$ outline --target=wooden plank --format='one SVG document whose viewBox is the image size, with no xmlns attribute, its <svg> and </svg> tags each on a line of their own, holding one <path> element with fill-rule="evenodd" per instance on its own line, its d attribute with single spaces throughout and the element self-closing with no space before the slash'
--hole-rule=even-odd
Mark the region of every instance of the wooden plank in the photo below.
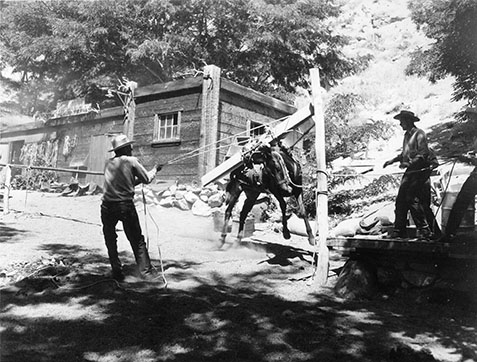
<svg viewBox="0 0 477 362">
<path fill-rule="evenodd" d="M 317 269 L 317 280 L 320 285 L 326 284 L 328 278 L 329 266 L 329 250 L 327 245 L 328 229 L 328 206 L 327 185 L 328 181 L 326 171 L 325 142 L 325 129 L 321 91 L 319 71 L 317 68 L 312 68 L 310 73 L 314 111 L 313 119 L 315 123 L 315 147 L 317 163 L 316 211 L 316 217 L 319 242 L 319 249 Z"/>
<path fill-rule="evenodd" d="M 241 153 L 239 153 L 234 155 L 209 172 L 200 178 L 203 187 L 218 179 L 223 178 L 223 177 L 239 167 L 242 163 L 242 157 Z"/>
<path fill-rule="evenodd" d="M 287 133 L 288 131 L 300 126 L 312 115 L 312 110 L 311 105 L 307 107 L 304 107 L 273 128 L 271 132 L 272 136 L 266 137 L 262 140 L 265 142 L 271 141 L 271 140 Z M 223 177 L 237 168 L 242 164 L 242 159 L 241 154 L 236 154 L 201 177 L 201 182 L 204 187 L 214 181 Z"/>
<path fill-rule="evenodd" d="M 474 238 L 460 242 L 447 243 L 443 243 L 431 241 L 424 241 L 416 239 L 385 239 L 374 236 L 359 236 L 354 237 L 344 237 L 328 238 L 327 242 L 327 246 L 336 250 L 366 253 L 384 253 L 388 254 L 397 253 L 427 254 L 457 259 L 462 259 L 477 260 L 477 243 Z"/>
<path fill-rule="evenodd" d="M 449 243 L 441 243 L 425 241 L 421 241 L 417 239 L 389 239 L 365 237 L 355 237 L 351 238 L 339 237 L 337 238 L 329 238 L 327 241 L 327 246 L 335 248 L 364 249 L 389 250 L 397 251 L 428 252 L 432 253 L 449 251 Z"/>
</svg>

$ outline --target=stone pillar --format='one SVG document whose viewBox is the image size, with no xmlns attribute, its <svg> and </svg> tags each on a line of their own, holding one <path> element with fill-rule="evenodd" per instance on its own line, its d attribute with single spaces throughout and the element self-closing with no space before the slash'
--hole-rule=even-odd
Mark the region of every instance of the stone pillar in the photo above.
<svg viewBox="0 0 477 362">
<path fill-rule="evenodd" d="M 219 112 L 220 78 L 221 69 L 213 65 L 207 65 L 204 69 L 202 92 L 202 103 L 200 129 L 200 136 L 199 147 L 202 151 L 199 155 L 198 166 L 199 178 L 217 166 L 217 151 Z"/>
</svg>

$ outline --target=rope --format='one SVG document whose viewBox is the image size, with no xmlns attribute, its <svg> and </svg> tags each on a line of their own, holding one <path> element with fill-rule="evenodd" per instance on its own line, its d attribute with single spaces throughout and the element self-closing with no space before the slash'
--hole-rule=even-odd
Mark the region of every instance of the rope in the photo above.
<svg viewBox="0 0 477 362">
<path fill-rule="evenodd" d="M 159 228 L 156 222 L 149 212 L 147 212 L 147 204 L 144 191 L 144 184 L 142 187 L 142 195 L 144 210 L 145 220 L 146 242 L 146 246 L 148 250 L 149 248 L 149 234 L 147 224 L 147 216 L 149 216 L 153 222 L 156 228 L 157 236 L 157 246 L 159 257 L 161 273 L 161 276 L 164 282 L 164 284 L 163 288 L 166 289 L 168 284 L 164 271 L 162 255 L 161 250 L 159 244 Z M 153 265 L 154 270 L 157 270 Z"/>
<path fill-rule="evenodd" d="M 273 121 L 265 125 L 260 125 L 249 129 L 221 139 L 213 143 L 208 144 L 194 150 L 188 152 L 173 159 L 165 163 L 168 164 L 173 164 L 186 159 L 198 156 L 212 150 L 208 148 L 214 147 L 213 150 L 218 150 L 223 148 L 230 147 L 230 144 L 219 146 L 215 146 L 218 144 L 223 142 L 227 140 L 233 139 L 240 135 L 246 134 L 254 130 L 259 129 L 265 126 L 268 126 L 275 123 L 280 122 L 285 119 L 289 118 L 288 116 Z"/>
</svg>

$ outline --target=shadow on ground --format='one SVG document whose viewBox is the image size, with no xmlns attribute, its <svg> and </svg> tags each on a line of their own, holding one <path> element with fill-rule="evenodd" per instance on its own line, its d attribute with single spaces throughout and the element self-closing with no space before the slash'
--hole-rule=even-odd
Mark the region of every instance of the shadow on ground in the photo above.
<svg viewBox="0 0 477 362">
<path fill-rule="evenodd" d="M 428 317 L 436 311 L 431 303 L 423 307 L 407 301 L 405 297 L 388 300 L 346 302 L 335 298 L 329 291 L 321 290 L 305 301 L 292 301 L 279 297 L 273 290 L 287 282 L 292 289 L 293 283 L 283 279 L 283 266 L 290 256 L 307 265 L 299 250 L 286 251 L 278 246 L 271 246 L 270 253 L 277 252 L 272 268 L 257 272 L 224 276 L 219 270 L 206 273 L 200 270 L 201 265 L 192 261 L 180 262 L 165 260 L 164 265 L 169 281 L 193 280 L 195 287 L 182 289 L 172 287 L 164 288 L 161 281 L 147 282 L 137 279 L 120 284 L 104 276 L 108 266 L 106 258 L 100 254 L 90 252 L 78 258 L 72 257 L 85 251 L 80 248 L 57 244 L 46 245 L 57 260 L 67 260 L 68 274 L 49 275 L 44 286 L 24 294 L 27 280 L 13 288 L 2 291 L 2 362 L 17 361 L 278 361 L 393 361 L 390 350 L 397 343 L 407 338 L 419 339 L 434 338 L 433 343 L 441 343 L 458 355 L 473 359 L 477 358 L 476 350 L 469 347 L 475 345 L 475 318 L 465 319 L 454 311 L 441 315 L 437 321 Z M 38 282 L 42 274 L 28 279 Z"/>
<path fill-rule="evenodd" d="M 12 238 L 27 232 L 26 230 L 22 230 L 14 228 L 11 227 L 2 222 L 0 222 L 0 243 L 9 242 Z"/>
</svg>

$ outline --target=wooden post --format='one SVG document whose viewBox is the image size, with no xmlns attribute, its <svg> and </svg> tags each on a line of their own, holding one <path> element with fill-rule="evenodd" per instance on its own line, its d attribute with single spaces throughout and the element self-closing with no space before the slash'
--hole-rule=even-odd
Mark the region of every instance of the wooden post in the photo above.
<svg viewBox="0 0 477 362">
<path fill-rule="evenodd" d="M 216 167 L 217 159 L 217 151 L 216 144 L 218 140 L 219 105 L 220 87 L 220 77 L 221 69 L 213 65 L 207 65 L 204 69 L 202 92 L 202 104 L 200 128 L 200 136 L 199 149 L 206 147 L 203 153 L 199 154 L 199 176 L 201 177 Z"/>
<path fill-rule="evenodd" d="M 317 280 L 320 285 L 326 284 L 328 276 L 329 264 L 329 250 L 327 246 L 328 228 L 328 207 L 327 182 L 328 182 L 326 170 L 325 143 L 325 128 L 323 112 L 323 103 L 321 94 L 320 77 L 318 68 L 312 68 L 310 72 L 312 95 L 314 110 L 313 118 L 315 123 L 315 148 L 318 172 L 317 175 L 316 200 L 316 216 L 319 244 L 319 249 L 317 269 Z"/>
<path fill-rule="evenodd" d="M 4 198 L 3 214 L 8 214 L 9 212 L 9 203 L 11 184 L 11 169 L 9 165 L 6 165 L 5 170 L 5 181 Z"/>
<path fill-rule="evenodd" d="M 137 82 L 129 81 L 122 87 L 126 88 L 126 93 L 124 101 L 124 105 L 125 117 L 123 128 L 123 133 L 131 140 L 133 140 L 134 133 L 135 113 L 136 106 L 135 101 L 135 90 L 137 87 Z"/>
</svg>

